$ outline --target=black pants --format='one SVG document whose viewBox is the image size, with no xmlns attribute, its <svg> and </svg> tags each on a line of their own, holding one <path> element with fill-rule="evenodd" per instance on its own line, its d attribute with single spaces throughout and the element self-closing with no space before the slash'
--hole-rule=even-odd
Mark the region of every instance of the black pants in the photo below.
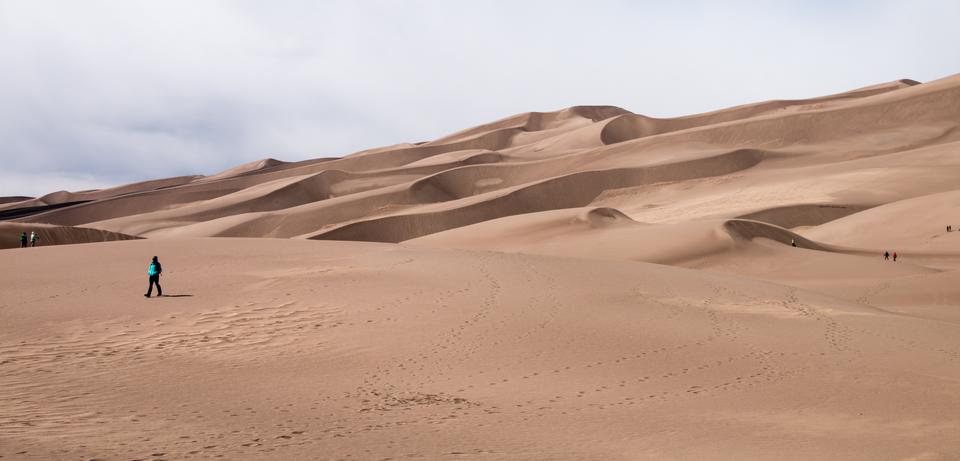
<svg viewBox="0 0 960 461">
<path fill-rule="evenodd" d="M 157 296 L 162 296 L 162 289 L 159 282 L 160 276 L 159 274 L 155 275 L 149 276 L 149 285 L 147 295 L 149 296 L 152 294 L 153 286 L 156 285 L 157 291 Z"/>
<path fill-rule="evenodd" d="M 27 241 L 25 240 L 21 240 L 21 248 L 26 248 L 27 246 Z"/>
</svg>

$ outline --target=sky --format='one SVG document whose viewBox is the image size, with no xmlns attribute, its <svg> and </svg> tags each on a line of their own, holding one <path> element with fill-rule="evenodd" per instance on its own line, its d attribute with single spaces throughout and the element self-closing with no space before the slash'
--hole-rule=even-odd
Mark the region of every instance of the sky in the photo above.
<svg viewBox="0 0 960 461">
<path fill-rule="evenodd" d="M 928 81 L 960 72 L 960 1 L 926 1 L 534 1 L 474 0 L 398 1 L 97 1 L 0 0 L 0 196 L 37 196 L 54 191 L 100 188 L 148 179 L 191 174 L 209 174 L 267 156 L 286 161 L 341 156 L 367 148 L 403 142 L 422 141 L 521 112 L 555 110 L 574 105 L 613 105 L 654 117 L 680 116 L 763 100 L 813 97 L 903 78 Z"/>
</svg>

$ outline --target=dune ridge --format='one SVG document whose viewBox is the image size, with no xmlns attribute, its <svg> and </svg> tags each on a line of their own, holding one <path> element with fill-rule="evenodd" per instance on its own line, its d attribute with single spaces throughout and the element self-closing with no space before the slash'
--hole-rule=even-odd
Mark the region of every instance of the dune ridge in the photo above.
<svg viewBox="0 0 960 461">
<path fill-rule="evenodd" d="M 740 150 L 702 160 L 630 169 L 591 171 L 564 176 L 523 187 L 489 200 L 457 208 L 425 214 L 403 214 L 350 224 L 309 237 L 337 240 L 384 241 L 398 242 L 438 231 L 513 214 L 520 214 L 559 208 L 569 208 L 586 205 L 606 190 L 659 182 L 674 181 L 714 174 L 720 175 L 752 167 L 762 160 L 762 153 L 752 150 Z M 454 188 L 434 182 L 423 182 L 413 189 L 414 193 L 440 201 L 453 200 L 462 198 Z"/>
</svg>

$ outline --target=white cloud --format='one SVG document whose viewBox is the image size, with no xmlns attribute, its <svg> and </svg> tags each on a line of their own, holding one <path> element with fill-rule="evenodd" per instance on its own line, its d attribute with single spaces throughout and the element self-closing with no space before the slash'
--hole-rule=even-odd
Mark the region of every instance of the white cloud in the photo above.
<svg viewBox="0 0 960 461">
<path fill-rule="evenodd" d="M 97 189 L 109 187 L 113 184 L 92 175 L 55 172 L 46 172 L 41 174 L 0 172 L 0 183 L 4 188 L 16 192 L 3 194 L 3 196 L 25 196 L 38 197 L 49 193 L 63 190 L 78 191 Z"/>
<path fill-rule="evenodd" d="M 904 77 L 927 80 L 960 71 L 960 4 L 951 1 L 887 2 L 673 2 L 485 2 L 405 1 L 255 2 L 123 1 L 57 2 L 0 0 L 0 140 L 0 161 L 4 166 L 0 196 L 27 192 L 13 177 L 61 179 L 58 174 L 91 180 L 87 186 L 68 181 L 52 189 L 84 187 L 184 174 L 209 173 L 267 155 L 287 159 L 340 155 L 378 145 L 427 139 L 518 112 L 555 109 L 576 104 L 611 104 L 654 116 L 675 116 L 764 99 L 810 97 Z"/>
</svg>

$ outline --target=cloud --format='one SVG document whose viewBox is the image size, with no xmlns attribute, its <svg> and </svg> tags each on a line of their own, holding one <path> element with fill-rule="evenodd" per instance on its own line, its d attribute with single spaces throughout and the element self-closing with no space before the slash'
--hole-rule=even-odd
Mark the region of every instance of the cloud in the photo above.
<svg viewBox="0 0 960 461">
<path fill-rule="evenodd" d="M 16 2 L 0 0 L 0 61 L 5 65 L 0 87 L 0 157 L 3 167 L 0 195 L 41 194 L 54 189 L 92 187 L 174 175 L 212 173 L 246 161 L 271 156 L 287 160 L 340 155 L 379 145 L 424 140 L 518 112 L 556 109 L 576 104 L 611 104 L 654 116 L 676 116 L 765 99 L 815 96 L 905 77 L 927 80 L 958 72 L 960 3 L 952 2 L 734 2 L 532 2 L 354 1 L 262 3 L 165 1 Z"/>
<path fill-rule="evenodd" d="M 40 174 L 0 172 L 0 184 L 12 191 L 34 191 L 32 196 L 38 196 L 62 190 L 79 191 L 105 188 L 110 187 L 111 183 L 92 175 L 77 174 L 54 171 Z M 22 194 L 8 193 L 3 196 L 17 196 Z"/>
</svg>

